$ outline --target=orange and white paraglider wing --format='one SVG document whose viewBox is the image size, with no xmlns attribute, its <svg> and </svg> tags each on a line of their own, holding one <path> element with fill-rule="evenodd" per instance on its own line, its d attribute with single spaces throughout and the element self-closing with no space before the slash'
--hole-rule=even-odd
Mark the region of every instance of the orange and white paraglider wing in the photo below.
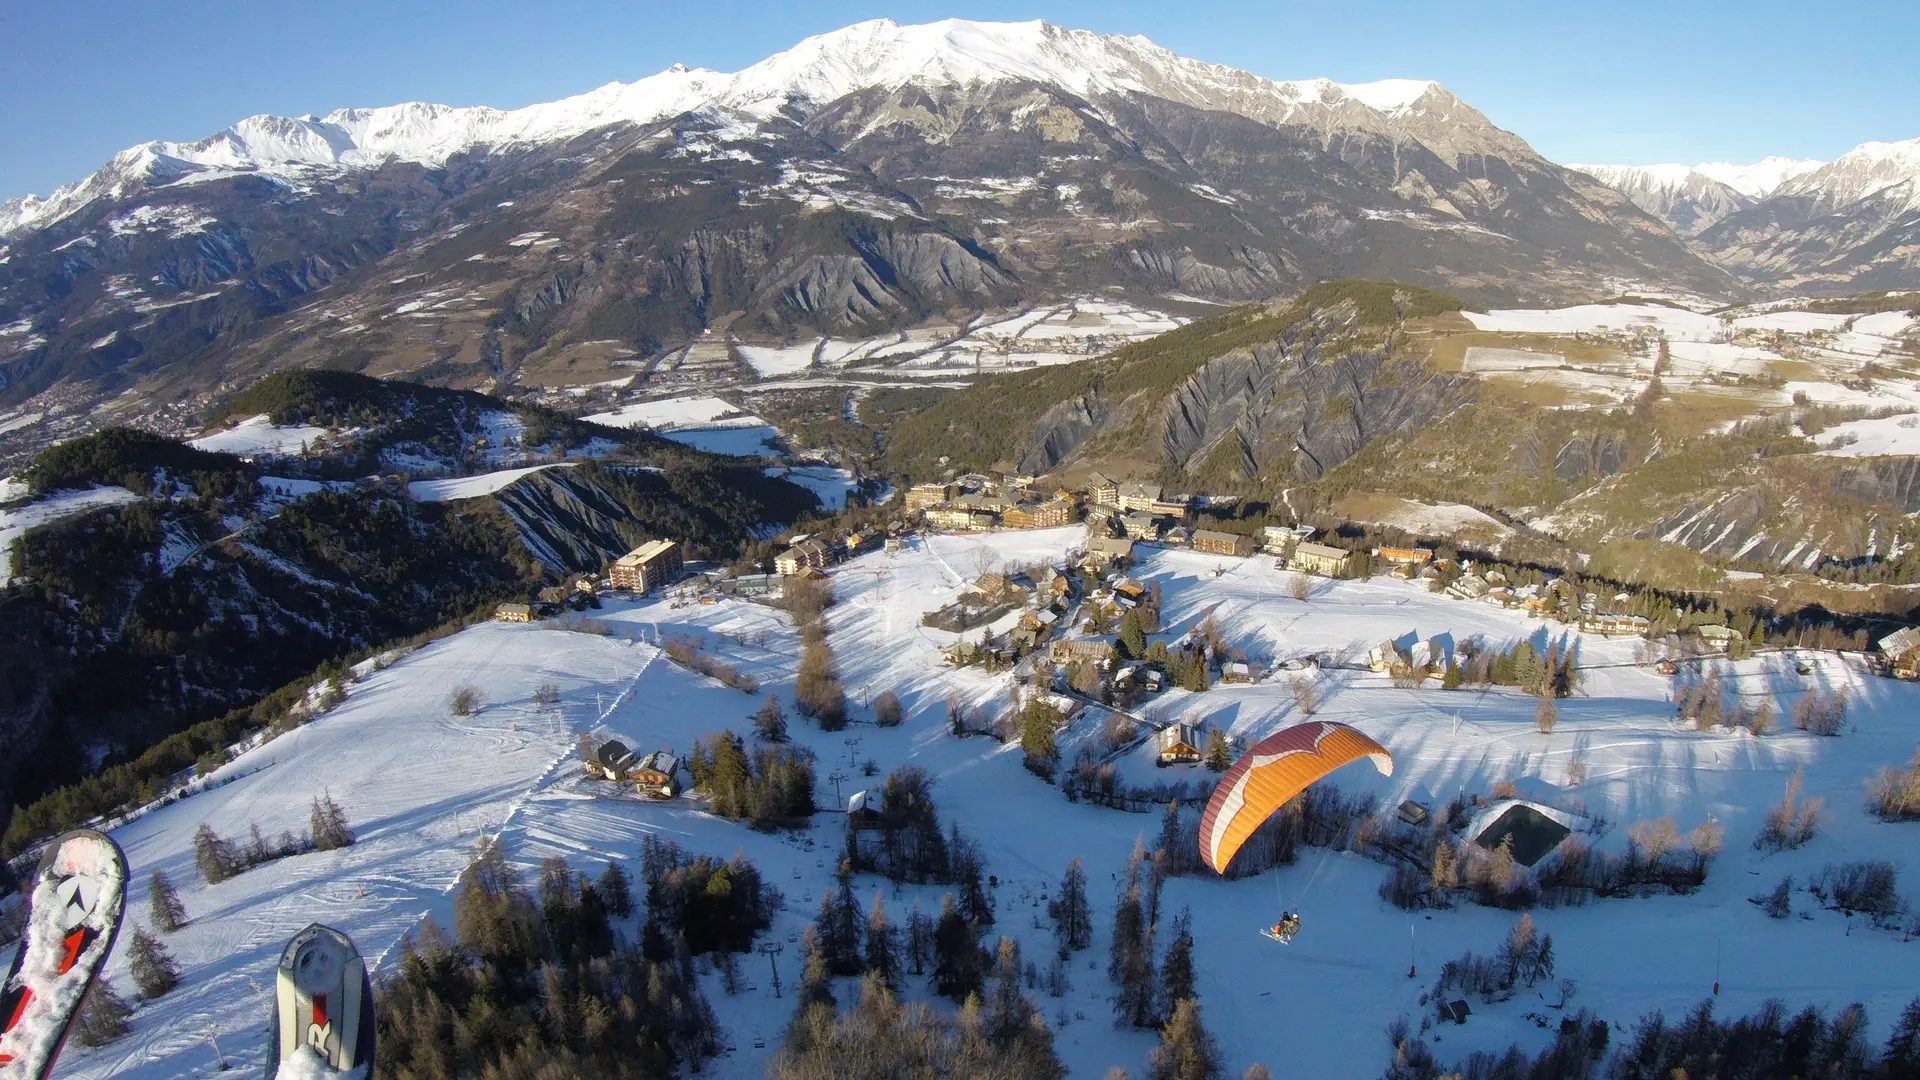
<svg viewBox="0 0 1920 1080">
<path fill-rule="evenodd" d="M 1312 722 L 1287 728 L 1255 744 L 1222 777 L 1199 824 L 1199 845 L 1203 861 L 1220 874 L 1253 831 L 1290 799 L 1326 775 L 1362 757 L 1370 758 L 1382 775 L 1392 775 L 1392 757 L 1378 742 L 1348 725 L 1332 722 Z"/>
</svg>

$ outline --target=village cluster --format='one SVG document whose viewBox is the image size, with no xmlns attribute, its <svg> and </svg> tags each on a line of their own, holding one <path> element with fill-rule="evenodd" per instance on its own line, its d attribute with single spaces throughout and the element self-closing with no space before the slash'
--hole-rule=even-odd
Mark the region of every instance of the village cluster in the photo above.
<svg viewBox="0 0 1920 1080">
<path fill-rule="evenodd" d="M 1274 671 L 1360 665 L 1373 672 L 1443 674 L 1427 641 L 1384 641 L 1355 658 L 1307 653 L 1296 657 L 1249 657 L 1227 646 L 1217 629 L 1203 622 L 1174 641 L 1149 639 L 1161 631 L 1160 587 L 1131 577 L 1138 545 L 1182 548 L 1223 558 L 1212 573 L 1230 573 L 1233 560 L 1267 556 L 1295 575 L 1295 598 L 1308 599 L 1314 577 L 1390 576 L 1416 582 L 1459 601 L 1491 604 L 1591 634 L 1659 639 L 1647 662 L 1663 674 L 1674 674 L 1694 656 L 1744 654 L 1748 638 L 1722 623 L 1697 622 L 1664 634 L 1647 616 L 1618 610 L 1634 599 L 1624 592 L 1607 598 L 1536 570 L 1519 582 L 1514 571 L 1428 547 L 1344 547 L 1316 540 L 1320 531 L 1307 524 L 1261 525 L 1257 533 L 1196 527 L 1196 519 L 1225 500 L 1168 492 L 1154 483 L 1114 480 L 1095 472 L 1078 488 L 1043 489 L 1038 478 L 986 472 L 907 488 L 899 512 L 885 525 L 791 536 L 767 575 L 718 570 L 690 576 L 678 542 L 652 539 L 609 564 L 606 574 L 544 589 L 535 603 L 502 603 L 495 615 L 505 621 L 527 621 L 599 605 L 603 590 L 637 597 L 675 586 L 675 602 L 713 603 L 721 596 L 772 600 L 795 582 L 825 579 L 834 565 L 870 551 L 902 552 L 917 532 L 970 532 L 1086 526 L 1085 539 L 1056 562 L 983 568 L 954 602 L 923 616 L 926 625 L 957 635 L 940 653 L 947 664 L 1012 671 L 1030 699 L 1042 701 L 1066 722 L 1090 702 L 1125 711 L 1174 686 L 1193 691 L 1265 681 Z M 587 749 L 587 775 L 632 784 L 643 797 L 674 797 L 680 760 L 666 748 L 641 757 L 616 740 Z M 1153 721 L 1132 717 L 1156 733 L 1160 764 L 1197 763 L 1207 756 L 1207 733 L 1190 721 Z M 1898 678 L 1920 678 L 1920 630 L 1906 628 L 1882 638 L 1871 660 L 1877 671 Z"/>
</svg>

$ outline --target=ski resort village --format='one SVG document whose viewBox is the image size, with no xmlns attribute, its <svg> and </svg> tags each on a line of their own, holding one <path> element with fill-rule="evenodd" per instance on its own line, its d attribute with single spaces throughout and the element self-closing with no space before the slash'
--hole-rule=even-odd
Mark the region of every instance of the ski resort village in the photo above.
<svg viewBox="0 0 1920 1080">
<path fill-rule="evenodd" d="M 1886 1042 L 1916 989 L 1915 839 L 1920 635 L 1904 629 L 1871 643 L 1790 640 L 1649 590 L 1612 590 L 1395 533 L 1392 543 L 1296 523 L 1235 532 L 1230 502 L 1091 473 L 1072 482 L 989 472 L 918 484 L 766 546 L 768 573 L 689 562 L 678 538 L 662 535 L 457 632 L 371 655 L 310 686 L 278 724 L 202 761 L 152 801 L 102 822 L 132 866 L 126 933 L 101 976 L 139 1002 L 119 1039 L 66 1052 L 61 1076 L 158 1078 L 260 1068 L 273 967 L 287 937 L 314 921 L 351 935 L 387 1008 L 432 990 L 423 972 L 459 951 L 508 950 L 489 935 L 525 932 L 552 995 L 601 967 L 568 974 L 571 953 L 613 939 L 654 973 L 640 1021 L 583 1017 L 582 1024 L 673 1023 L 650 1059 L 717 1076 L 760 1077 L 817 1002 L 853 1008 L 875 979 L 904 1003 L 978 1000 L 937 1052 L 963 1054 L 970 1024 L 1015 1023 L 1038 1075 L 1098 1076 L 1193 1038 L 1234 1075 L 1260 1063 L 1277 1076 L 1357 1076 L 1574 1044 L 1595 1055 L 1649 1037 L 1646 1015 L 1749 1014 L 1777 998 L 1862 1046 Z M 1272 810 L 1217 872 L 1203 855 L 1202 814 L 1226 771 L 1266 739 L 1300 727 L 1356 730 L 1391 758 L 1337 769 Z M 398 1018 L 380 1021 L 383 1070 L 419 1036 Z"/>
<path fill-rule="evenodd" d="M 286 100 L 313 115 L 253 115 L 197 142 L 149 141 L 0 206 L 0 1057 L 0 1080 L 671 1080 L 1920 1080 L 1920 144 L 1895 106 L 1826 119 L 1841 91 L 1911 104 L 1913 14 L 1705 10 L 1503 14 L 1356 5 L 1110 5 L 1118 35 L 1032 23 L 858 21 L 757 61 L 740 50 L 827 27 L 818 5 L 764 5 L 716 34 L 674 4 L 460 9 L 461 36 L 387 10 L 233 16 L 81 1 L 7 14 L 13 53 L 40 64 L 35 26 L 79 18 L 134 45 L 8 89 L 44 130 L 0 164 L 22 186 L 90 138 L 63 99 L 137 86 L 151 135 L 195 131 L 167 102 L 190 91 L 237 117 Z M 1715 156 L 1746 123 L 1784 141 L 1812 115 L 1823 128 L 1748 165 L 1561 165 L 1502 123 L 1628 132 L 1710 125 Z M 1369 73 L 1375 81 L 1281 80 L 1171 53 L 1139 32 L 1171 31 L 1223 53 Z M 1709 109 L 1674 88 L 1679 75 L 1753 83 L 1793 107 Z M 1466 74 L 1498 118 L 1427 78 L 1377 78 L 1414 56 L 1423 75 Z M 1800 79 L 1736 63 L 1786 40 L 1811 59 Z M 597 73 L 598 89 L 535 104 L 537 91 Z M 180 42 L 255 65 L 180 64 Z M 325 111 L 389 89 L 420 102 Z M 1675 132 L 1592 146 L 1683 145 Z"/>
</svg>

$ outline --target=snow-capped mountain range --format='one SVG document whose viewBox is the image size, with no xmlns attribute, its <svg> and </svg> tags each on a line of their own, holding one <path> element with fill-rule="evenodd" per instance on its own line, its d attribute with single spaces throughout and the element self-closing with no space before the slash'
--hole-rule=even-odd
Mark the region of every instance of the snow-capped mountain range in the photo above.
<svg viewBox="0 0 1920 1080">
<path fill-rule="evenodd" d="M 111 402 L 119 421 L 194 427 L 207 404 L 275 369 L 322 366 L 503 391 L 630 379 L 742 378 L 733 350 L 824 338 L 869 339 L 991 313 L 1055 307 L 1096 296 L 1149 311 L 1271 300 L 1338 276 L 1401 280 L 1493 304 L 1553 304 L 1630 293 L 1726 301 L 1784 286 L 1829 291 L 1920 276 L 1893 201 L 1903 159 L 1860 152 L 1807 172 L 1799 162 L 1695 169 L 1695 223 L 1544 157 L 1436 82 L 1279 81 L 1177 55 L 1146 40 L 1026 23 L 943 22 L 910 27 L 879 19 L 820 35 L 733 74 L 681 67 L 517 110 L 415 103 L 297 118 L 255 115 L 199 142 L 151 142 L 122 152 L 94 175 L 50 194 L 0 205 L 0 456 L 88 429 Z M 1818 182 L 1868 208 L 1838 231 L 1814 198 L 1758 194 Z"/>
<path fill-rule="evenodd" d="M 1726 163 L 1631 165 L 1570 164 L 1628 195 L 1639 207 L 1667 220 L 1688 235 L 1699 233 L 1729 215 L 1774 197 L 1809 198 L 1828 211 L 1839 211 L 1862 200 L 1892 192 L 1907 209 L 1920 209 L 1920 138 L 1891 143 L 1866 142 L 1831 162 L 1774 156 L 1746 165 Z"/>
<path fill-rule="evenodd" d="M 953 20 L 906 27 L 882 18 L 817 36 L 731 75 L 679 65 L 633 83 L 610 83 L 578 96 L 513 110 L 414 103 L 367 109 L 341 109 L 320 118 L 255 115 L 196 143 L 154 141 L 122 151 L 97 173 L 43 198 L 32 194 L 0 203 L 0 236 L 53 223 L 100 198 L 123 196 L 145 181 L 213 179 L 240 173 L 295 174 L 312 170 L 367 168 L 395 160 L 435 165 L 481 146 L 497 149 L 554 144 L 616 124 L 643 124 L 706 108 L 762 122 L 788 109 L 807 109 L 862 90 L 910 85 L 931 88 L 1023 81 L 1059 87 L 1082 97 L 1134 92 L 1206 108 L 1224 109 L 1267 123 L 1314 122 L 1334 117 L 1376 129 L 1432 111 L 1441 115 L 1470 110 L 1433 81 L 1401 79 L 1346 85 L 1323 79 L 1278 82 L 1227 67 L 1184 58 L 1145 39 L 1064 29 L 1039 21 L 1006 24 Z"/>
</svg>

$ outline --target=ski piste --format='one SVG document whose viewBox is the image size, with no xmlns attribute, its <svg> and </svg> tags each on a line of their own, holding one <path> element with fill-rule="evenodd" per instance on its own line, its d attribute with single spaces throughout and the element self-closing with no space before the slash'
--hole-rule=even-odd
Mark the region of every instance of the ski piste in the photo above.
<svg viewBox="0 0 1920 1080">
<path fill-rule="evenodd" d="M 349 936 L 337 930 L 314 923 L 296 934 L 284 948 L 277 967 L 265 1073 L 268 1080 L 303 1080 L 310 1077 L 372 1077 L 375 1052 L 375 1028 L 372 994 L 365 964 Z"/>
<path fill-rule="evenodd" d="M 50 1074 L 87 991 L 111 952 L 122 920 L 128 871 L 123 852 L 108 836 L 94 830 L 77 830 L 62 835 L 49 844 L 36 871 L 27 929 L 0 995 L 0 1080 L 42 1080 Z"/>
</svg>

